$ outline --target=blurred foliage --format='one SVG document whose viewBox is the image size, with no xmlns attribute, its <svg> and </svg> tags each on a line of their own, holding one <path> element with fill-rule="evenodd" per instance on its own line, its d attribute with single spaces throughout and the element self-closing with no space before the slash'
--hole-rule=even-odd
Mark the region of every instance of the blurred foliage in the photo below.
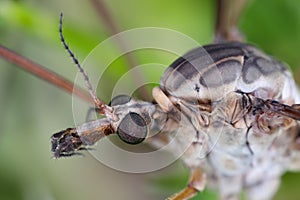
<svg viewBox="0 0 300 200">
<path fill-rule="evenodd" d="M 55 160 L 51 159 L 49 139 L 52 133 L 73 125 L 72 104 L 70 96 L 48 84 L 16 68 L 1 58 L 0 63 L 0 178 L 0 199 L 6 200 L 33 199 L 84 199 L 88 200 L 101 199 L 160 199 L 179 190 L 187 183 L 188 171 L 179 163 L 158 172 L 137 175 L 119 173 L 98 163 L 90 156 L 69 159 Z M 58 33 L 58 19 L 61 11 L 65 16 L 64 23 L 65 35 L 68 42 L 81 60 L 100 42 L 109 37 L 107 29 L 99 18 L 90 1 L 56 0 L 50 1 L 28 0 L 0 0 L 0 40 L 2 44 L 68 78 L 73 81 L 77 72 L 60 43 Z M 213 37 L 214 17 L 214 1 L 209 0 L 165 1 L 154 0 L 150 1 L 126 0 L 105 0 L 109 8 L 119 25 L 121 30 L 125 30 L 139 27 L 161 27 L 173 29 L 183 33 L 203 44 L 211 43 Z M 262 49 L 287 63 L 292 67 L 296 79 L 299 80 L 300 60 L 297 49 L 300 44 L 300 2 L 296 0 L 252 0 L 241 19 L 240 26 L 248 41 L 257 45 Z M 105 77 L 98 87 L 102 97 L 108 96 L 115 83 L 127 70 L 125 61 L 121 59 L 115 61 L 109 69 L 105 71 Z M 283 183 L 275 199 L 300 199 L 297 184 L 300 180 L 300 175 L 296 173 L 288 173 L 283 178 Z M 174 57 L 157 52 L 146 51 L 136 53 L 139 63 L 147 63 L 152 62 L 171 63 Z M 193 199 L 216 199 L 214 192 L 206 191 Z M 146 76 L 158 81 L 161 75 L 154 72 L 148 72 Z M 110 52 L 99 56 L 97 62 L 101 63 L 101 59 L 108 56 Z"/>
</svg>

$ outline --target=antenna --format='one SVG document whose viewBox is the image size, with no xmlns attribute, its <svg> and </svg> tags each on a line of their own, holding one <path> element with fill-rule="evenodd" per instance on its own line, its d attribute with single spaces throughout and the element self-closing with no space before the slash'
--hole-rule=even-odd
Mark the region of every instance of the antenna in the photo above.
<svg viewBox="0 0 300 200">
<path fill-rule="evenodd" d="M 63 45 L 66 50 L 79 70 L 79 71 L 83 76 L 87 86 L 88 90 L 90 94 L 93 99 L 96 106 L 99 110 L 100 114 L 108 116 L 106 115 L 108 114 L 107 112 L 111 113 L 111 108 L 105 104 L 98 98 L 92 85 L 88 76 L 84 70 L 81 66 L 78 60 L 70 49 L 68 45 L 67 45 L 63 35 L 62 24 L 63 13 L 60 14 L 59 30 L 60 38 Z"/>
</svg>

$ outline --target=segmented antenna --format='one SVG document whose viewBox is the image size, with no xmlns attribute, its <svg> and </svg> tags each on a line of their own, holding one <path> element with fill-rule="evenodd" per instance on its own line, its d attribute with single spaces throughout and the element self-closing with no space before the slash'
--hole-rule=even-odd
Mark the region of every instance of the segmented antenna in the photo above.
<svg viewBox="0 0 300 200">
<path fill-rule="evenodd" d="M 83 76 L 87 86 L 89 92 L 92 97 L 97 108 L 99 108 L 100 115 L 101 114 L 105 115 L 107 114 L 106 112 L 108 108 L 108 106 L 101 101 L 97 96 L 93 87 L 88 76 L 84 70 L 81 66 L 78 60 L 70 49 L 68 45 L 67 45 L 63 35 L 62 27 L 62 23 L 63 13 L 61 13 L 60 16 L 59 30 L 60 36 L 61 41 L 64 46 L 64 47 L 68 53 L 71 57 L 73 61 L 76 65 L 80 72 Z"/>
</svg>

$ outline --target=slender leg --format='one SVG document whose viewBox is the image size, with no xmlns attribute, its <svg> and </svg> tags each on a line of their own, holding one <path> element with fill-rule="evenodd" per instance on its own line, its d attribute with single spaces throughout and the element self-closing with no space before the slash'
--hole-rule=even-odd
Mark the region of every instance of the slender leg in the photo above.
<svg viewBox="0 0 300 200">
<path fill-rule="evenodd" d="M 222 0 L 217 0 L 217 5 L 216 22 L 215 37 L 215 41 L 216 43 L 220 42 L 229 41 L 243 41 L 243 37 L 241 33 L 239 32 L 238 28 L 238 24 L 239 18 L 243 11 L 246 5 L 248 0 L 232 0 L 228 1 Z"/>
<path fill-rule="evenodd" d="M 181 191 L 178 193 L 168 198 L 168 200 L 187 200 L 191 198 L 197 194 L 199 192 L 204 190 L 206 181 L 206 176 L 202 169 L 198 168 L 196 169 L 191 169 L 191 173 L 188 185 Z"/>
</svg>

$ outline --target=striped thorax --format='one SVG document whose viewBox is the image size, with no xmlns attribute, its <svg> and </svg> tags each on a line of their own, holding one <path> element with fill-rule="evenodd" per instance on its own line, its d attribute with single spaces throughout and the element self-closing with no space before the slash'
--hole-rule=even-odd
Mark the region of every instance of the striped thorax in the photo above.
<svg viewBox="0 0 300 200">
<path fill-rule="evenodd" d="M 165 72 L 161 80 L 161 87 L 163 91 L 169 95 L 184 99 L 188 101 L 195 100 L 205 100 L 216 101 L 222 99 L 229 93 L 237 90 L 247 93 L 255 93 L 255 96 L 262 98 L 270 98 L 285 101 L 292 101 L 298 93 L 295 90 L 295 85 L 291 73 L 284 64 L 268 56 L 253 46 L 241 43 L 226 43 L 210 45 L 194 49 L 175 61 Z"/>
</svg>

